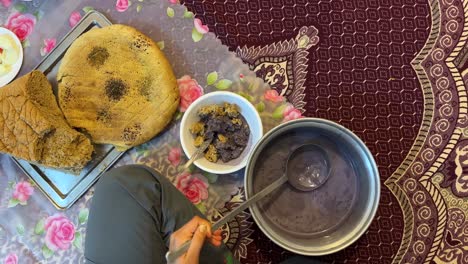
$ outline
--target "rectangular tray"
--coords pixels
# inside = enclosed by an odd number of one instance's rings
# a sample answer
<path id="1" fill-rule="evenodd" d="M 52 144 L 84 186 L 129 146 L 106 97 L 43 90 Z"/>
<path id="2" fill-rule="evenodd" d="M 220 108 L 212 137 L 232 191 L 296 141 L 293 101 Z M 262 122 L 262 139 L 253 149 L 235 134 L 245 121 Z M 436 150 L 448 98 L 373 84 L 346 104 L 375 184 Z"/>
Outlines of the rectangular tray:
<path id="1" fill-rule="evenodd" d="M 125 152 L 118 151 L 111 145 L 95 145 L 95 153 L 93 153 L 92 159 L 78 176 L 70 172 L 48 168 L 30 163 L 26 161 L 14 158 L 14 160 L 25 173 L 35 182 L 38 187 L 58 209 L 67 209 L 89 189 L 98 178 L 122 156 Z M 55 95 L 57 95 L 57 83 L 56 76 L 61 60 L 69 46 L 81 35 L 86 32 L 95 27 L 104 27 L 113 24 L 104 16 L 100 12 L 93 11 L 86 14 L 83 18 L 62 40 L 50 54 L 43 59 L 36 68 L 44 73 L 47 77 L 52 85 Z"/>

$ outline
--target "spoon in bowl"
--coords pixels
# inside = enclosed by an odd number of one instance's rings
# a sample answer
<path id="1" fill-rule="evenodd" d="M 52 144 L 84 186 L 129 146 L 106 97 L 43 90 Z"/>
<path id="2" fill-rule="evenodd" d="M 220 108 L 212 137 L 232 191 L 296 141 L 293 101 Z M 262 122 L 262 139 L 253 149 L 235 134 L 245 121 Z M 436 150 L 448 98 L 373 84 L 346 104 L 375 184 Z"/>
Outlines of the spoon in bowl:
<path id="1" fill-rule="evenodd" d="M 187 170 L 192 165 L 194 161 L 198 159 L 204 151 L 208 148 L 211 143 L 213 139 L 214 138 L 210 138 L 210 139 L 205 140 L 197 149 L 193 155 L 191 157 L 179 170 L 181 172 Z"/>
<path id="2" fill-rule="evenodd" d="M 212 230 L 217 230 L 241 212 L 287 182 L 293 186 L 297 190 L 306 192 L 314 190 L 320 187 L 326 182 L 330 175 L 331 170 L 330 161 L 326 151 L 316 144 L 311 143 L 300 146 L 289 154 L 286 164 L 286 168 L 282 176 L 237 207 L 215 223 L 212 227 Z M 166 259 L 168 263 L 172 263 L 186 252 L 190 246 L 192 240 L 188 240 L 179 248 L 173 251 L 166 252 Z"/>

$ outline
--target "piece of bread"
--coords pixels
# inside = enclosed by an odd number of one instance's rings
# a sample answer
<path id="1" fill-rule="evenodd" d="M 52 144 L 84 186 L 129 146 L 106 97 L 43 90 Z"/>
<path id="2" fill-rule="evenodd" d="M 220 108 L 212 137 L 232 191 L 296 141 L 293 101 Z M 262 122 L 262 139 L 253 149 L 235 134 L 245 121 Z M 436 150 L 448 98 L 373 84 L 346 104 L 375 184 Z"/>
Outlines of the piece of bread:
<path id="1" fill-rule="evenodd" d="M 176 79 L 169 63 L 154 41 L 132 27 L 121 25 L 113 25 L 102 28 L 94 28 L 82 35 L 70 46 L 61 63 L 57 77 L 59 85 L 58 97 L 60 106 L 69 124 L 81 131 L 86 131 L 94 143 L 107 144 L 112 144 L 120 150 L 124 150 L 148 141 L 164 129 L 171 120 L 179 104 L 179 95 Z"/>
<path id="2" fill-rule="evenodd" d="M 50 84 L 44 74 L 39 71 L 33 71 L 18 79 L 12 83 L 0 89 L 0 103 L 2 114 L 0 118 L 0 152 L 6 153 L 18 158 L 49 167 L 57 168 L 79 172 L 91 158 L 93 147 L 89 139 L 84 135 L 72 129 L 67 123 L 57 103 Z"/>

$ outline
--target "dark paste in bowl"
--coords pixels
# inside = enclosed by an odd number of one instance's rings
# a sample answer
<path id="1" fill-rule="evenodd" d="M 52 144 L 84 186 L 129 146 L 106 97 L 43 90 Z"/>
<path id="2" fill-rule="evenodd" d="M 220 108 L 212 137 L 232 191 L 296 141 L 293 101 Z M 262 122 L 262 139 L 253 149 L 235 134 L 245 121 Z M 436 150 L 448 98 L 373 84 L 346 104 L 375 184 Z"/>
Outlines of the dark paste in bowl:
<path id="1" fill-rule="evenodd" d="M 202 145 L 204 141 L 209 140 L 211 143 L 205 151 L 205 158 L 212 162 L 216 162 L 220 159 L 224 162 L 228 162 L 239 157 L 247 145 L 249 140 L 250 130 L 248 124 L 244 118 L 240 113 L 237 105 L 228 103 L 225 102 L 223 105 L 216 105 L 216 104 L 205 106 L 199 109 L 198 114 L 200 118 L 199 122 L 195 123 L 190 127 L 190 131 L 195 138 L 194 142 L 196 147 Z"/>

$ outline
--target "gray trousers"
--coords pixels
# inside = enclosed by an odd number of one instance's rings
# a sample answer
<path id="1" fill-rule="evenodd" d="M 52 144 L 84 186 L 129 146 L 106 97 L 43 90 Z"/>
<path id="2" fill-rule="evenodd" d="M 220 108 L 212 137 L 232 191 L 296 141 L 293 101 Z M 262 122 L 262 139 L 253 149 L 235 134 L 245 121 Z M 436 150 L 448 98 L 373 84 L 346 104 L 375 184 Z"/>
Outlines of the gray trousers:
<path id="1" fill-rule="evenodd" d="M 164 177 L 155 171 L 145 166 L 132 165 L 114 169 L 104 174 L 96 185 L 95 192 L 91 206 L 87 227 L 85 246 L 85 255 L 86 263 L 113 264 L 123 263 L 128 264 L 132 263 L 139 264 L 166 263 L 165 257 L 169 244 L 170 234 L 181 227 L 196 215 L 205 218 L 195 206 Z M 224 245 L 218 248 L 206 242 L 200 254 L 200 263 L 223 263 L 226 256 L 229 252 Z"/>
<path id="2" fill-rule="evenodd" d="M 104 174 L 96 185 L 95 192 L 91 206 L 88 220 L 85 247 L 85 258 L 87 264 L 159 264 L 166 263 L 165 256 L 168 249 L 170 235 L 181 227 L 196 215 L 205 218 L 195 206 L 164 177 L 152 169 L 141 165 L 131 165 L 114 169 Z M 207 263 L 211 264 L 224 263 L 226 258 L 231 258 L 234 263 L 238 263 L 225 246 L 215 247 L 208 243 L 205 243 L 200 255 L 200 264 Z M 300 256 L 296 256 L 287 260 L 282 264 L 324 263 L 313 259 Z"/>

